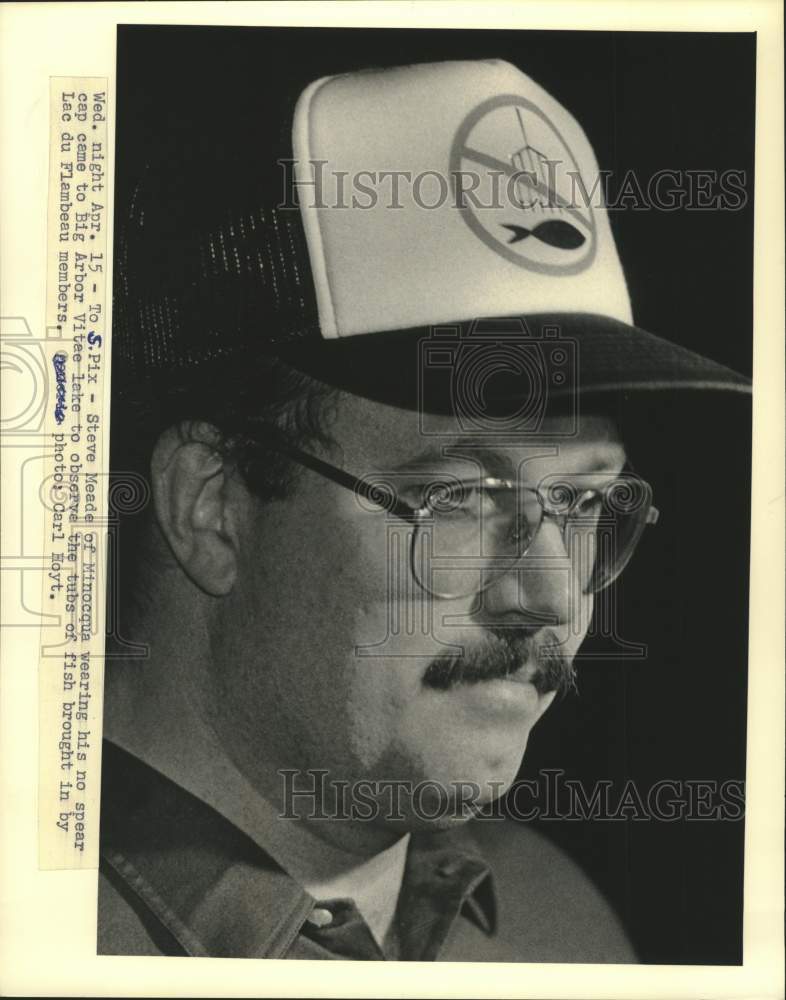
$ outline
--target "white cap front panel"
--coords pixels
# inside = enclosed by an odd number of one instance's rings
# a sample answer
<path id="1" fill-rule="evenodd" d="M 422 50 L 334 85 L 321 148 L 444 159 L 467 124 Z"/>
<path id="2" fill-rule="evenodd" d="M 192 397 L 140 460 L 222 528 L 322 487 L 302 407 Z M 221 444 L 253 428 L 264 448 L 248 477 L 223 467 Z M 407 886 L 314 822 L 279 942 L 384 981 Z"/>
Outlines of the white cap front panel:
<path id="1" fill-rule="evenodd" d="M 601 205 L 598 167 L 589 143 L 576 121 L 535 83 L 507 62 L 486 61 L 440 63 L 350 74 L 317 81 L 302 94 L 295 113 L 293 141 L 300 206 L 309 247 L 323 337 L 338 337 L 496 316 L 557 312 L 596 313 L 631 323 L 630 301 L 605 209 Z"/>

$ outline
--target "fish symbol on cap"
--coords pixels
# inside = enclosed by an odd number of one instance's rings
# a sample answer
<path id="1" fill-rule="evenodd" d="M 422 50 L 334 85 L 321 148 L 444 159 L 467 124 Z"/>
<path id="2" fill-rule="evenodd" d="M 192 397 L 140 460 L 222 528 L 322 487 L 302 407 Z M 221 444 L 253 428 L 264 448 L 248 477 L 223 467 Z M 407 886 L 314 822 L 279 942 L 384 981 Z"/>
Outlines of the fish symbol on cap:
<path id="1" fill-rule="evenodd" d="M 539 223 L 531 229 L 519 225 L 502 223 L 503 227 L 511 231 L 512 235 L 507 244 L 516 243 L 530 236 L 548 245 L 561 249 L 575 249 L 581 246 L 585 241 L 585 236 L 576 228 L 563 220 L 550 220 Z"/>

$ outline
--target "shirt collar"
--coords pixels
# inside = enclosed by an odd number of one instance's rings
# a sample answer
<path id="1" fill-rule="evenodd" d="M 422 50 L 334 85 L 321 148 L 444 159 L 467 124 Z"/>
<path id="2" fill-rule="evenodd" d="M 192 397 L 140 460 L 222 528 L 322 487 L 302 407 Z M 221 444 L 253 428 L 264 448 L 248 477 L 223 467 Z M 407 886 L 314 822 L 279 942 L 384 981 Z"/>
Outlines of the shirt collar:
<path id="1" fill-rule="evenodd" d="M 105 864 L 127 883 L 189 954 L 203 956 L 284 958 L 316 902 L 257 842 L 218 812 L 130 754 L 105 741 L 104 748 L 102 804 L 102 853 Z M 441 834 L 413 836 L 408 855 L 400 908 L 404 917 L 403 934 L 414 935 L 436 953 L 452 921 L 461 910 L 487 934 L 493 933 L 497 919 L 490 873 L 466 828 Z M 408 928 L 407 914 L 415 914 Z"/>

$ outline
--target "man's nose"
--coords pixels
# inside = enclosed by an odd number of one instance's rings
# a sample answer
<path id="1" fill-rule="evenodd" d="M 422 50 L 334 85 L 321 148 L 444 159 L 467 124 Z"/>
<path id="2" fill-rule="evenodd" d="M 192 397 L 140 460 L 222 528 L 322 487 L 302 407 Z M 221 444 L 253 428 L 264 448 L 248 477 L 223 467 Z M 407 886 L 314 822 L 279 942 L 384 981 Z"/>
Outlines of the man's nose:
<path id="1" fill-rule="evenodd" d="M 496 578 L 484 595 L 486 611 L 493 615 L 517 613 L 532 616 L 533 620 L 552 625 L 568 623 L 578 611 L 574 606 L 580 594 L 575 571 L 567 552 L 559 526 L 547 517 L 541 524 L 538 533 L 524 556 L 514 568 Z"/>

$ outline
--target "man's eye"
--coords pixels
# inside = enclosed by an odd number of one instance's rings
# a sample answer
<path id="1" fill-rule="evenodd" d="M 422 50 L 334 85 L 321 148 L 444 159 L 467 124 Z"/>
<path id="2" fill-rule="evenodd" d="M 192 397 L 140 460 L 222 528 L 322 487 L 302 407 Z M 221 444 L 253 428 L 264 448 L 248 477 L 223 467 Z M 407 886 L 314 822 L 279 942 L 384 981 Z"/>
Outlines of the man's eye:
<path id="1" fill-rule="evenodd" d="M 576 518 L 597 518 L 600 513 L 603 501 L 601 495 L 594 489 L 583 494 L 573 508 L 572 516 Z"/>
<path id="2" fill-rule="evenodd" d="M 425 504 L 433 513 L 457 516 L 477 517 L 485 513 L 492 513 L 496 508 L 496 501 L 493 490 L 481 484 L 463 483 L 432 483 L 425 488 L 424 499 Z"/>

